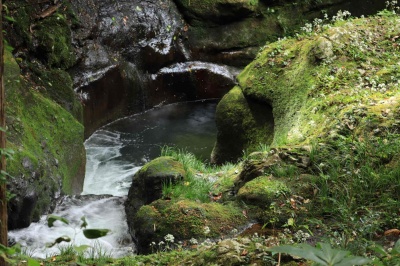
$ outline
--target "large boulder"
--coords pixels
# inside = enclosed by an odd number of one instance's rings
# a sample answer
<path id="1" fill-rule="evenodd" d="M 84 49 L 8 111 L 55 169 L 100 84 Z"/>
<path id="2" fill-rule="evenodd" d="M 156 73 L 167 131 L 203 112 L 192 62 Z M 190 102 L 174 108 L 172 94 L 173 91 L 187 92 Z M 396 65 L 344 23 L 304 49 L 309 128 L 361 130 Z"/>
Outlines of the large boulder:
<path id="1" fill-rule="evenodd" d="M 125 205 L 125 210 L 126 212 L 128 225 L 133 238 L 136 243 L 138 238 L 136 234 L 137 228 L 141 225 L 134 221 L 134 217 L 141 207 L 161 198 L 163 197 L 162 190 L 164 185 L 173 184 L 182 181 L 186 174 L 182 164 L 171 157 L 160 157 L 143 166 L 133 177 L 132 182 Z"/>
<path id="2" fill-rule="evenodd" d="M 162 190 L 164 185 L 173 184 L 182 181 L 186 174 L 182 164 L 171 157 L 158 157 L 145 165 L 135 174 L 132 180 L 132 184 L 129 191 L 126 206 L 127 213 L 130 214 L 134 213 L 143 205 L 148 204 L 162 197 Z"/>
<path id="3" fill-rule="evenodd" d="M 381 43 L 389 55 L 396 56 L 396 45 L 375 31 L 374 23 L 379 23 L 381 29 L 391 29 L 394 19 L 383 19 L 379 16 L 369 19 L 355 19 L 348 22 L 338 21 L 339 26 L 322 27 L 311 33 L 304 33 L 295 39 L 282 40 L 266 46 L 259 54 L 256 60 L 249 64 L 238 77 L 239 85 L 233 88 L 221 101 L 217 109 L 217 120 L 218 136 L 213 155 L 217 162 L 239 158 L 241 150 L 254 149 L 254 143 L 263 143 L 272 134 L 272 140 L 269 144 L 273 146 L 308 144 L 321 138 L 336 138 L 353 134 L 363 134 L 383 131 L 379 128 L 383 126 L 396 127 L 395 116 L 398 104 L 397 96 L 392 92 L 397 88 L 395 67 L 391 61 L 384 63 L 376 56 L 375 43 Z M 249 110 L 252 103 L 270 108 L 271 112 L 257 112 L 252 115 L 264 116 L 264 121 L 270 121 L 269 117 L 273 116 L 273 133 L 261 127 L 251 126 L 245 122 L 252 117 L 248 111 L 245 117 L 243 110 Z M 367 40 L 363 39 L 365 32 L 375 37 Z M 247 136 L 251 136 L 251 141 L 245 142 Z M 365 51 L 375 51 L 368 56 Z M 227 140 L 232 144 L 226 148 Z M 375 99 L 372 104 L 371 96 Z M 381 71 L 383 64 L 385 71 Z M 357 25 L 363 25 L 362 29 Z M 388 120 L 393 122 L 391 126 Z M 235 142 L 235 148 L 231 148 Z"/>

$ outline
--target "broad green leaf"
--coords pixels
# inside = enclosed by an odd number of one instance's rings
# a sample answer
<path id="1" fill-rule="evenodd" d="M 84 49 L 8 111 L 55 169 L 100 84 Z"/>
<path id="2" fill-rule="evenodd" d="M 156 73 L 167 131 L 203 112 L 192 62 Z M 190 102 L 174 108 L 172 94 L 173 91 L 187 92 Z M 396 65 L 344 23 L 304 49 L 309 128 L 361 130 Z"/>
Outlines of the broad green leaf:
<path id="1" fill-rule="evenodd" d="M 319 258 L 323 256 L 323 255 L 320 250 L 309 245 L 303 245 L 293 246 L 287 245 L 283 245 L 281 246 L 277 246 L 269 248 L 268 250 L 271 251 L 279 253 L 287 253 L 291 255 L 303 258 L 309 260 L 311 260 L 322 265 L 327 265 L 327 263 L 323 260 Z"/>
<path id="2" fill-rule="evenodd" d="M 335 265 L 340 262 L 346 257 L 350 254 L 350 252 L 342 250 L 334 249 L 332 249 L 330 245 L 326 243 L 318 243 L 317 245 L 321 248 L 323 255 L 324 253 L 324 258 L 329 265 Z"/>
<path id="3" fill-rule="evenodd" d="M 49 227 L 53 227 L 55 222 L 58 221 L 62 222 L 66 224 L 69 224 L 69 221 L 65 218 L 51 214 L 47 218 L 48 225 Z"/>
<path id="4" fill-rule="evenodd" d="M 84 236 L 89 239 L 96 239 L 107 235 L 110 230 L 108 229 L 84 229 L 83 232 Z"/>
<path id="5" fill-rule="evenodd" d="M 28 265 L 29 266 L 39 266 L 41 265 L 37 260 L 30 258 L 27 259 Z"/>
<path id="6" fill-rule="evenodd" d="M 395 244 L 392 250 L 393 251 L 397 252 L 396 253 L 396 254 L 400 254 L 400 238 Z"/>
<path id="7" fill-rule="evenodd" d="M 7 254 L 9 255 L 13 255 L 17 253 L 21 253 L 21 245 L 18 243 L 12 246 L 13 247 L 8 248 Z"/>
<path id="8" fill-rule="evenodd" d="M 341 262 L 336 264 L 333 264 L 331 265 L 340 266 L 359 265 L 367 265 L 367 264 L 372 262 L 372 260 L 367 258 L 356 256 L 351 256 L 347 258 L 346 258 L 342 261 Z"/>
<path id="9" fill-rule="evenodd" d="M 293 226 L 294 224 L 294 219 L 293 218 L 289 218 L 287 221 L 287 225 L 289 226 Z"/>
<path id="10" fill-rule="evenodd" d="M 13 18 L 9 16 L 6 16 L 5 14 L 4 18 L 9 21 L 11 22 L 15 22 L 17 21 Z"/>
<path id="11" fill-rule="evenodd" d="M 81 223 L 81 228 L 86 228 L 88 224 L 85 217 L 83 216 L 81 217 L 82 225 Z"/>

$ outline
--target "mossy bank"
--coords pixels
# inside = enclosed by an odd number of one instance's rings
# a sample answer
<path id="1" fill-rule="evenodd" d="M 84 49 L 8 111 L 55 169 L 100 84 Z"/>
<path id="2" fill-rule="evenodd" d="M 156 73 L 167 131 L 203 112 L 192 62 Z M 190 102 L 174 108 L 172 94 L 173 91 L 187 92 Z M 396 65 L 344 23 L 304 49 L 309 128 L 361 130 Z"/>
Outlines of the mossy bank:
<path id="1" fill-rule="evenodd" d="M 64 194 L 71 194 L 80 193 L 82 188 L 85 168 L 85 152 L 83 144 L 82 106 L 73 89 L 72 79 L 66 70 L 76 62 L 71 41 L 71 28 L 73 16 L 67 6 L 58 9 L 54 15 L 43 18 L 36 17 L 45 6 L 37 4 L 28 6 L 24 1 L 14 1 L 7 4 L 7 10 L 8 19 L 5 27 L 6 31 L 5 36 L 10 46 L 5 55 L 5 76 L 7 128 L 7 146 L 14 151 L 13 159 L 7 162 L 7 171 L 12 177 L 9 183 L 9 192 L 15 196 L 9 201 L 9 229 L 27 227 L 33 221 L 37 221 L 40 216 L 51 211 L 57 198 Z M 8 51 L 13 51 L 15 57 Z"/>

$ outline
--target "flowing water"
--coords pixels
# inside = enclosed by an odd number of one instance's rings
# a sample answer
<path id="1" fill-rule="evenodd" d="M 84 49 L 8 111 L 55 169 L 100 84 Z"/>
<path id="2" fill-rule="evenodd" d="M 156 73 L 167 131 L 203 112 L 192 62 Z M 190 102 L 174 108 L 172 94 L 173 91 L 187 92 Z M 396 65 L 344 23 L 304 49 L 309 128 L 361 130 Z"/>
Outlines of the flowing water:
<path id="1" fill-rule="evenodd" d="M 49 248 L 45 248 L 46 244 L 50 243 L 60 236 L 69 236 L 72 240 L 72 244 L 76 246 L 83 245 L 97 246 L 101 245 L 102 249 L 113 257 L 118 257 L 134 253 L 135 249 L 129 235 L 124 209 L 124 202 L 130 186 L 132 176 L 148 161 L 159 156 L 161 147 L 167 145 L 192 152 L 198 157 L 206 161 L 209 157 L 216 138 L 215 113 L 216 103 L 208 101 L 198 101 L 189 103 L 180 103 L 158 107 L 143 113 L 120 119 L 96 131 L 85 143 L 87 155 L 86 175 L 82 195 L 63 198 L 54 211 L 55 215 L 64 217 L 71 223 L 67 225 L 57 221 L 54 227 L 49 228 L 46 223 L 46 216 L 42 216 L 40 221 L 32 224 L 27 228 L 15 230 L 8 233 L 11 240 L 27 247 L 29 254 L 42 258 L 59 253 L 59 245 Z M 88 224 L 87 228 L 105 228 L 111 230 L 111 234 L 97 240 L 89 240 L 84 237 L 80 226 L 84 216 Z"/>

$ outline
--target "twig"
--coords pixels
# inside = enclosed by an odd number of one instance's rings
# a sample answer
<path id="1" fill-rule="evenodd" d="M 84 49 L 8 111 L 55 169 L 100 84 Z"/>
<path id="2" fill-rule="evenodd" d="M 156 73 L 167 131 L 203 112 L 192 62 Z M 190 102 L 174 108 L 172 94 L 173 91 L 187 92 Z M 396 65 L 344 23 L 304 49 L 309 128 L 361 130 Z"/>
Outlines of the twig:
<path id="1" fill-rule="evenodd" d="M 40 18 L 42 19 L 47 17 L 53 14 L 62 4 L 60 2 L 59 4 L 52 6 L 48 8 L 38 15 L 37 14 L 36 18 Z"/>

